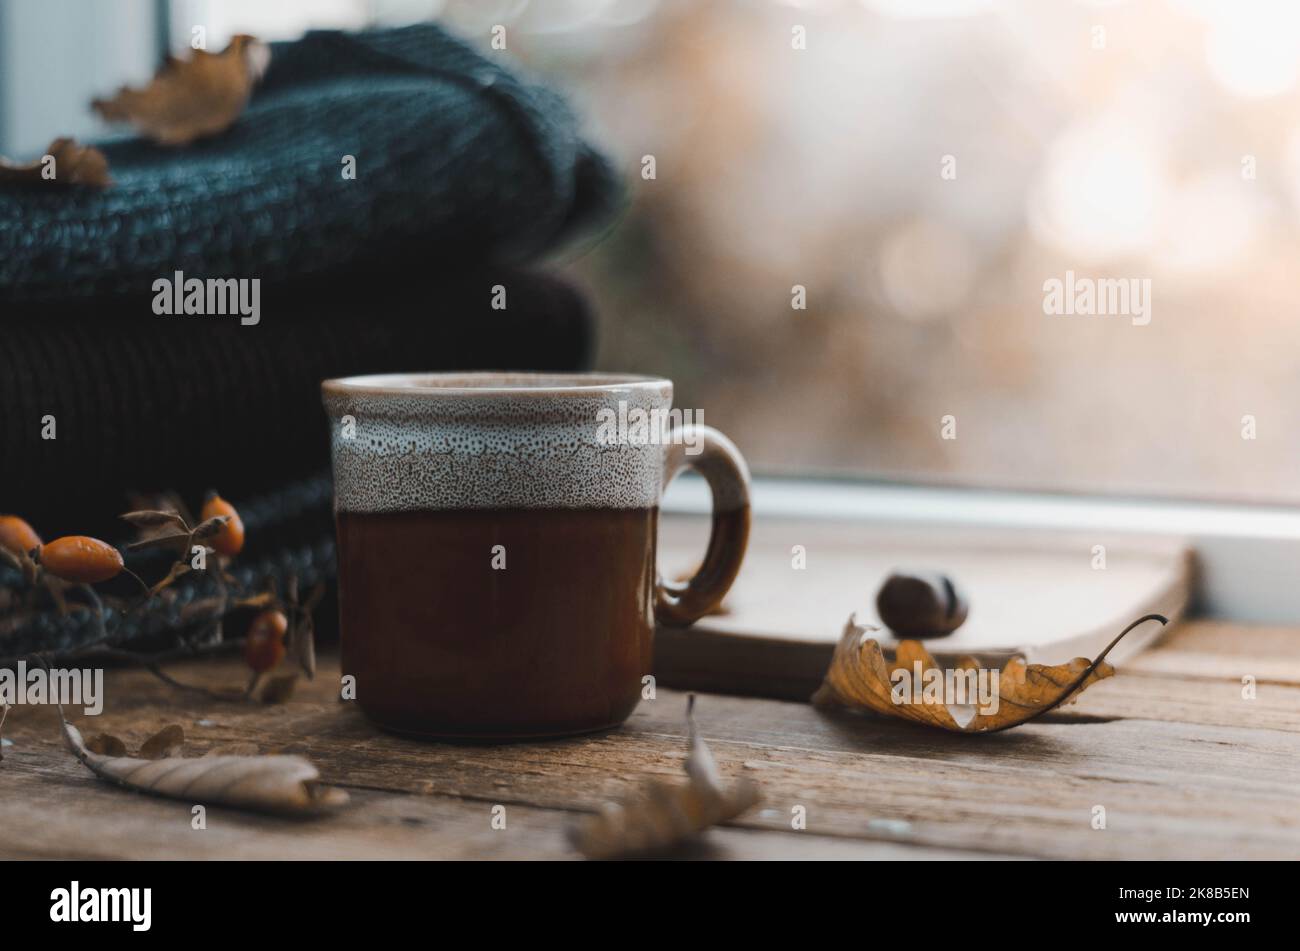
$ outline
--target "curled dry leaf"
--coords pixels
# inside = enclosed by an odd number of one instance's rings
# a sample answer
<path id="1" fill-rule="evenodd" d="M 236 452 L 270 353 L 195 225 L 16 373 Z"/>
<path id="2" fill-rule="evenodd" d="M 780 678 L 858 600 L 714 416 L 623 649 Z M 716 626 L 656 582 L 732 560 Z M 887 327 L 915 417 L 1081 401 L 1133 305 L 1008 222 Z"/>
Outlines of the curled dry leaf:
<path id="1" fill-rule="evenodd" d="M 64 721 L 62 727 L 69 750 L 94 774 L 104 780 L 133 790 L 189 801 L 280 814 L 311 814 L 325 811 L 347 803 L 346 791 L 320 784 L 318 771 L 311 763 L 299 756 L 207 756 L 195 758 L 166 757 L 154 760 L 96 753 L 85 743 L 76 727 Z"/>
<path id="2" fill-rule="evenodd" d="M 711 752 L 696 731 L 693 717 L 694 695 L 688 700 L 689 752 L 685 765 L 688 781 L 685 785 L 652 781 L 627 800 L 606 804 L 597 814 L 587 817 L 571 830 L 570 837 L 575 847 L 587 858 L 603 859 L 659 853 L 690 840 L 711 826 L 734 818 L 755 805 L 760 797 L 755 785 L 744 779 L 729 787 L 724 782 Z"/>
<path id="3" fill-rule="evenodd" d="M 165 533 L 152 533 L 126 546 L 128 551 L 137 551 L 158 548 L 169 549 L 181 554 L 187 553 L 190 545 L 190 534 L 186 532 L 169 532 Z"/>
<path id="4" fill-rule="evenodd" d="M 217 134 L 229 128 L 244 111 L 254 86 L 264 73 L 270 59 L 270 47 L 251 36 L 237 34 L 222 53 L 214 54 L 195 49 L 188 60 L 169 59 L 145 89 L 122 88 L 112 99 L 95 99 L 91 105 L 104 119 L 131 123 L 144 136 L 164 145 L 184 145 L 203 137 Z"/>
<path id="5" fill-rule="evenodd" d="M 170 724 L 144 742 L 139 751 L 139 758 L 150 760 L 157 760 L 172 756 L 179 752 L 184 743 L 184 731 L 178 724 Z"/>
<path id="6" fill-rule="evenodd" d="M 958 733 L 992 733 L 1020 725 L 1074 699 L 1089 685 L 1114 674 L 1114 668 L 1103 659 L 1129 631 L 1151 619 L 1167 624 L 1165 616 L 1149 614 L 1131 623 L 1093 661 L 1078 657 L 1063 665 L 1027 665 L 1021 658 L 1012 658 L 996 676 L 996 703 L 981 704 L 971 674 L 980 672 L 973 658 L 964 658 L 946 673 L 918 641 L 900 641 L 893 660 L 886 659 L 878 642 L 869 635 L 873 629 L 858 625 L 854 616 L 849 618 L 823 683 L 811 700 L 817 706 L 838 706 L 906 719 Z M 939 685 L 931 692 L 917 682 L 910 696 L 894 687 L 905 682 L 915 682 L 918 669 L 923 680 Z M 969 702 L 949 702 L 959 698 Z"/>
<path id="7" fill-rule="evenodd" d="M 231 519 L 227 516 L 215 516 L 205 520 L 193 529 L 192 536 L 195 541 L 205 542 L 210 540 L 218 534 Z"/>
<path id="8" fill-rule="evenodd" d="M 179 532 L 188 533 L 189 529 L 188 525 L 182 517 L 175 511 L 152 510 L 140 510 L 122 514 L 119 518 L 138 528 L 149 529 L 169 527 Z"/>
<path id="9" fill-rule="evenodd" d="M 50 144 L 41 159 L 25 164 L 14 164 L 0 157 L 0 184 L 31 186 L 86 186 L 103 188 L 111 185 L 106 157 L 97 148 L 81 145 L 71 138 L 58 138 Z"/>

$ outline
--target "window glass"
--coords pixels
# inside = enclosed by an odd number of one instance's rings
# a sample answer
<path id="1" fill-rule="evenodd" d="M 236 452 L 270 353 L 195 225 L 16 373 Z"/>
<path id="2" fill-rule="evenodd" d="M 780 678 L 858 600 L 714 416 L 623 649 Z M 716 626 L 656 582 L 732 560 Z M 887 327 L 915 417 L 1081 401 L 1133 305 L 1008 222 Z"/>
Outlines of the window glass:
<path id="1" fill-rule="evenodd" d="M 796 0 L 378 3 L 303 5 L 298 25 L 276 4 L 219 3 L 227 30 L 275 28 L 435 16 L 488 50 L 493 26 L 504 25 L 508 55 L 567 90 L 630 184 L 630 210 L 605 239 L 565 264 L 589 289 L 602 316 L 601 366 L 671 375 L 679 400 L 734 436 L 758 471 L 814 472 L 1011 487 L 1269 500 L 1299 499 L 1300 326 L 1294 289 L 1300 250 L 1300 4 L 1285 2 L 1044 2 L 1033 0 Z"/>

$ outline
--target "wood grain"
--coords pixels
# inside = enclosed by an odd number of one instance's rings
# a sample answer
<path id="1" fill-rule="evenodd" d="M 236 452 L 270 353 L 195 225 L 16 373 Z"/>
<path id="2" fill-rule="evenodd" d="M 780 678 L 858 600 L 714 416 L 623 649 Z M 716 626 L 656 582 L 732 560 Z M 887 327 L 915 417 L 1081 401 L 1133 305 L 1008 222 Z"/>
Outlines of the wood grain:
<path id="1" fill-rule="evenodd" d="M 1243 700 L 1234 671 L 1259 659 L 1300 666 L 1300 632 L 1188 623 L 1117 677 L 1094 686 L 1076 705 L 1043 722 L 986 738 L 942 734 L 902 722 L 819 712 L 803 703 L 713 695 L 698 699 L 697 721 L 725 774 L 755 779 L 765 796 L 761 806 L 681 856 L 693 858 L 1169 857 L 1300 857 L 1300 684 L 1261 682 L 1255 700 Z M 5 731 L 13 741 L 0 765 L 0 857 L 13 858 L 76 856 L 132 858 L 572 858 L 565 831 L 576 817 L 650 777 L 679 777 L 686 752 L 683 693 L 661 689 L 619 731 L 559 741 L 495 747 L 419 743 L 378 732 L 350 705 L 337 700 L 338 662 L 326 655 L 317 680 L 279 707 L 217 701 L 166 686 L 143 671 L 110 671 L 104 716 L 76 720 L 84 732 L 113 732 L 134 746 L 166 723 L 179 722 L 187 732 L 186 756 L 229 744 L 255 744 L 261 752 L 299 752 L 316 762 L 325 780 L 348 787 L 354 802 L 337 816 L 298 822 L 210 808 L 206 831 L 191 830 L 190 804 L 150 798 L 106 786 L 76 763 L 58 741 L 56 715 L 48 708 L 14 707 Z M 240 684 L 244 675 L 234 660 L 170 667 L 176 677 L 212 685 Z M 1188 656 L 1223 655 L 1220 676 L 1174 673 Z M 506 806 L 507 829 L 490 828 L 493 805 Z M 806 831 L 790 828 L 796 806 L 807 814 Z M 1105 807 L 1106 829 L 1091 828 L 1096 806 Z"/>

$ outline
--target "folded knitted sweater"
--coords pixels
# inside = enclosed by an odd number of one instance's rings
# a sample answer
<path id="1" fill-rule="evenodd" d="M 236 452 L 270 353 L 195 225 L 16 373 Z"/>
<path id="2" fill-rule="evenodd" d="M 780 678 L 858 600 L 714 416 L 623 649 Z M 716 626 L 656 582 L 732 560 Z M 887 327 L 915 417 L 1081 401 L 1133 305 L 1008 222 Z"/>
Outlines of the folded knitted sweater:
<path id="1" fill-rule="evenodd" d="M 322 378 L 370 372 L 481 369 L 574 370 L 588 365 L 592 347 L 591 318 L 582 295 L 559 278 L 505 269 L 479 269 L 426 284 L 415 275 L 379 291 L 350 277 L 321 280 L 284 302 L 273 288 L 263 296 L 269 313 L 257 327 L 242 327 L 237 320 L 203 317 L 104 321 L 95 311 L 48 321 L 0 322 L 0 511 L 22 514 L 48 538 L 57 533 L 122 533 L 115 516 L 125 509 L 128 491 L 176 490 L 194 501 L 210 486 L 232 499 L 249 498 L 327 466 L 328 432 L 318 386 Z M 279 320 L 275 315 L 290 305 L 312 323 Z M 505 288 L 507 308 L 493 310 L 493 287 Z"/>
<path id="2" fill-rule="evenodd" d="M 582 296 L 565 282 L 517 266 L 608 223 L 622 199 L 608 164 L 578 137 L 575 120 L 558 96 L 526 83 L 431 25 L 356 35 L 322 32 L 274 48 L 271 67 L 243 116 L 224 134 L 177 150 L 133 140 L 103 145 L 116 184 L 108 190 L 0 190 L 0 511 L 22 514 L 48 539 L 69 532 L 121 541 L 129 491 L 171 490 L 195 505 L 205 488 L 216 488 L 241 508 L 251 538 L 238 570 L 254 588 L 329 579 L 334 572 L 325 420 L 318 396 L 321 378 L 357 373 L 450 369 L 581 369 L 593 353 L 592 321 Z M 254 327 L 230 317 L 155 316 L 153 283 L 178 271 L 189 277 L 260 280 L 260 319 Z M 94 641 L 96 626 L 88 613 L 9 615 L 0 607 L 0 659 L 36 650 L 67 652 Z M 171 641 L 182 607 L 212 586 L 209 578 L 192 578 L 140 616 L 105 618 L 114 644 L 138 649 Z M 0 601 L 23 585 L 18 573 L 0 566 Z M 356 180 L 340 175 L 344 155 L 356 158 Z M 153 578 L 142 554 L 127 560 Z"/>
<path id="3" fill-rule="evenodd" d="M 576 119 L 559 96 L 513 76 L 494 55 L 489 59 L 430 24 L 367 33 L 313 32 L 294 42 L 273 44 L 270 66 L 244 114 L 223 134 L 176 150 L 137 140 L 102 144 L 115 184 L 109 189 L 0 189 L 0 317 L 12 315 L 18 302 L 33 304 L 145 293 L 156 279 L 181 271 L 202 278 L 260 278 L 264 284 L 406 262 L 424 271 L 454 269 L 460 263 L 519 263 L 553 250 L 584 230 L 605 225 L 620 203 L 619 187 L 608 163 L 581 139 Z M 342 177 L 344 156 L 355 157 L 356 179 Z"/>
<path id="4" fill-rule="evenodd" d="M 0 512 L 20 513 L 47 539 L 63 534 L 90 534 L 121 543 L 129 534 L 116 516 L 132 506 L 127 494 L 172 491 L 194 508 L 207 488 L 217 488 L 240 509 L 249 537 L 235 573 L 249 590 L 284 589 L 290 574 L 304 586 L 333 579 L 335 568 L 326 416 L 320 404 L 319 380 L 331 376 L 385 371 L 489 368 L 569 371 L 589 366 L 592 321 L 581 294 L 558 278 L 524 272 L 484 268 L 437 282 L 436 292 L 414 278 L 375 298 L 351 280 L 323 280 L 297 305 L 313 316 L 311 326 L 271 320 L 247 329 L 232 321 L 105 322 L 90 314 L 0 326 Z M 21 574 L 0 564 L 0 662 L 35 650 L 66 654 L 96 640 L 98 627 L 85 611 L 62 617 L 51 609 L 22 621 L 6 616 L 4 589 L 23 590 Z M 114 645 L 152 651 L 173 643 L 187 604 L 215 593 L 213 580 L 198 573 L 178 584 L 174 600 L 161 600 L 127 619 L 110 610 L 104 621 Z M 152 581 L 168 568 L 154 552 L 128 556 L 128 565 Z M 327 600 L 318 613 L 318 634 L 330 637 L 333 607 Z M 493 310 L 491 288 L 506 288 L 508 308 Z M 56 419 L 56 439 L 42 439 L 42 415 Z M 131 585 L 121 582 L 116 593 L 130 595 Z"/>
<path id="5" fill-rule="evenodd" d="M 581 297 L 565 284 L 500 263 L 533 258 L 610 219 L 622 199 L 606 161 L 579 137 L 576 119 L 561 99 L 430 25 L 355 34 L 322 31 L 273 47 L 271 65 L 245 112 L 227 132 L 183 148 L 164 148 L 137 139 L 104 145 L 116 184 L 108 189 L 0 189 L 0 508 L 41 520 L 43 531 L 90 531 L 89 518 L 119 510 L 128 489 L 219 487 L 227 494 L 264 492 L 325 462 L 324 424 L 317 390 L 321 377 L 363 372 L 484 368 L 572 369 L 585 365 L 592 350 L 591 322 Z M 254 327 L 228 316 L 156 316 L 154 282 L 181 272 L 187 278 L 260 281 L 260 318 Z M 356 156 L 357 178 L 340 175 L 344 155 Z M 506 310 L 491 307 L 497 285 L 505 289 Z"/>

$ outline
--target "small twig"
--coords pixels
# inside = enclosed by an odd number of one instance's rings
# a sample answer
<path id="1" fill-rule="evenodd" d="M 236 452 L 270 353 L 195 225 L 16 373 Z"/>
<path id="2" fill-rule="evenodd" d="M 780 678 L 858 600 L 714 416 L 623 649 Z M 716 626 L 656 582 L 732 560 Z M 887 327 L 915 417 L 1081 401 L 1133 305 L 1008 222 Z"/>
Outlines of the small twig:
<path id="1" fill-rule="evenodd" d="M 1068 686 L 1053 702 L 1043 707 L 1035 716 L 1040 716 L 1059 707 L 1072 697 L 1087 681 L 1090 676 L 1095 672 L 1111 651 L 1133 629 L 1150 620 L 1157 620 L 1165 627 L 1168 623 L 1168 617 L 1153 613 L 1145 615 L 1131 623 L 1118 634 L 1106 647 Z M 990 734 L 1004 731 L 1020 724 L 1018 723 L 1007 723 L 981 732 Z"/>
<path id="2" fill-rule="evenodd" d="M 178 680 L 165 672 L 155 663 L 145 663 L 145 668 L 165 684 L 178 689 L 198 693 L 213 699 L 224 700 L 230 700 L 243 699 L 233 695 L 228 691 L 221 691 L 201 685 L 189 684 Z"/>
<path id="3" fill-rule="evenodd" d="M 136 581 L 141 588 L 145 598 L 141 604 L 148 603 L 152 598 L 154 593 L 150 586 L 146 583 L 133 571 L 123 565 L 122 571 Z"/>

